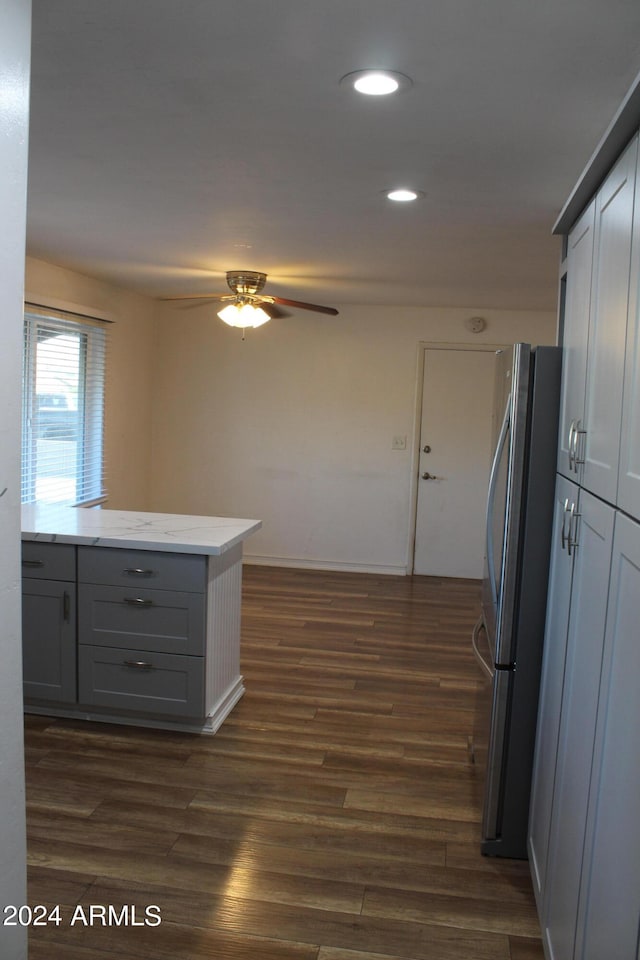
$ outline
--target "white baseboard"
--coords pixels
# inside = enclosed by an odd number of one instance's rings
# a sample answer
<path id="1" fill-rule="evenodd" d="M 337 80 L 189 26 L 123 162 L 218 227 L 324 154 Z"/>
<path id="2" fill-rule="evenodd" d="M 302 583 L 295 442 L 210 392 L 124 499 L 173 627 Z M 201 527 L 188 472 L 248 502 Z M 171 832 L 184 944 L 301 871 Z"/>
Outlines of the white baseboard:
<path id="1" fill-rule="evenodd" d="M 206 720 L 201 730 L 202 733 L 215 733 L 245 692 L 242 675 L 234 681 L 218 700 L 210 709 Z"/>
<path id="2" fill-rule="evenodd" d="M 53 705 L 42 706 L 29 704 L 24 704 L 24 712 L 29 714 L 49 716 L 55 718 L 79 719 L 88 721 L 146 728 L 169 730 L 190 733 L 214 735 L 226 717 L 244 693 L 244 685 L 235 691 L 234 697 L 228 700 L 211 716 L 206 718 L 204 722 L 189 720 L 183 722 L 179 720 L 150 718 L 143 716 L 134 716 L 107 711 L 101 712 L 94 710 L 67 708 L 60 708 Z"/>
<path id="3" fill-rule="evenodd" d="M 242 563 L 249 564 L 315 570 L 322 570 L 340 572 L 353 572 L 386 575 L 406 576 L 408 572 L 406 565 L 401 566 L 351 563 L 284 557 L 251 555 L 245 552 Z"/>

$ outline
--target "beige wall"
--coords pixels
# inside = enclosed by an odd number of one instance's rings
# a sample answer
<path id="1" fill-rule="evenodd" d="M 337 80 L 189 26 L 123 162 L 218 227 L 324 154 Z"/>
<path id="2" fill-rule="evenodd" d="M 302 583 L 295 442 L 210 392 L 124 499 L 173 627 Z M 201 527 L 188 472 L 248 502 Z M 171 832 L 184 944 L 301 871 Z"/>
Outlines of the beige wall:
<path id="1" fill-rule="evenodd" d="M 159 315 L 154 391 L 152 507 L 157 510 L 261 518 L 264 528 L 245 545 L 246 558 L 304 565 L 405 572 L 409 563 L 412 517 L 412 443 L 416 413 L 416 374 L 418 345 L 421 341 L 506 343 L 521 340 L 537 343 L 555 343 L 555 315 L 551 313 L 376 307 L 343 307 L 338 318 L 300 313 L 247 333 L 246 340 L 216 319 L 213 306 L 184 310 L 163 305 Z M 464 319 L 479 313 L 488 320 L 485 332 L 475 336 L 465 331 Z M 407 451 L 392 451 L 392 436 L 407 435 Z"/>
<path id="2" fill-rule="evenodd" d="M 264 528 L 247 543 L 245 556 L 256 561 L 399 572 L 407 571 L 412 533 L 412 449 L 416 415 L 417 346 L 422 342 L 554 343 L 556 317 L 551 313 L 429 308 L 343 307 L 338 318 L 300 312 L 247 333 L 246 341 L 216 318 L 213 305 L 187 310 L 145 298 L 30 257 L 27 262 L 27 295 L 39 302 L 77 305 L 113 318 L 106 414 L 106 457 L 110 508 L 260 518 Z M 463 320 L 478 313 L 488 320 L 484 333 L 468 334 Z M 392 437 L 407 436 L 406 451 L 392 450 Z"/>
<path id="3" fill-rule="evenodd" d="M 110 340 L 105 419 L 105 447 L 109 508 L 148 510 L 150 493 L 152 410 L 152 357 L 155 339 L 154 332 L 155 302 L 111 285 L 29 257 L 26 266 L 26 298 L 50 306 L 75 306 L 102 317 L 107 316 L 115 321 L 109 328 Z"/>

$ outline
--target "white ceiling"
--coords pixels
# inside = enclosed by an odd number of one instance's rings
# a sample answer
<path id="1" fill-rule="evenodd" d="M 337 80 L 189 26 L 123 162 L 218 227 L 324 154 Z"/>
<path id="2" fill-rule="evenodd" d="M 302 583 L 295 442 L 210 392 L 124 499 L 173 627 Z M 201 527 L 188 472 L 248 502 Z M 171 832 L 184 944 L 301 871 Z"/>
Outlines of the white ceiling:
<path id="1" fill-rule="evenodd" d="M 33 255 L 153 296 L 225 291 L 225 270 L 245 268 L 268 272 L 267 293 L 337 306 L 352 303 L 553 309 L 555 298 L 559 241 L 550 234 L 557 215 L 640 67 L 640 2 L 632 0 L 33 0 L 32 113 L 30 139 L 28 251 Z M 362 98 L 338 84 L 343 74 L 367 67 L 385 67 L 410 75 L 414 86 L 394 98 Z M 392 204 L 381 196 L 385 188 L 411 184 L 427 195 L 414 205 Z"/>

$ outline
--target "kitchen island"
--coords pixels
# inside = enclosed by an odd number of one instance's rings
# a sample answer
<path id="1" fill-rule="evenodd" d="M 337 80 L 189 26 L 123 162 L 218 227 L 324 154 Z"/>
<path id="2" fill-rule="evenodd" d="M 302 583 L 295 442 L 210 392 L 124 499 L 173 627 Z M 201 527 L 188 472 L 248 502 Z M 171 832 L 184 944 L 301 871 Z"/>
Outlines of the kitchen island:
<path id="1" fill-rule="evenodd" d="M 23 617 L 23 651 L 25 708 L 26 712 L 214 734 L 244 692 L 240 666 L 240 621 L 243 541 L 262 526 L 257 520 L 38 505 L 22 506 Z"/>

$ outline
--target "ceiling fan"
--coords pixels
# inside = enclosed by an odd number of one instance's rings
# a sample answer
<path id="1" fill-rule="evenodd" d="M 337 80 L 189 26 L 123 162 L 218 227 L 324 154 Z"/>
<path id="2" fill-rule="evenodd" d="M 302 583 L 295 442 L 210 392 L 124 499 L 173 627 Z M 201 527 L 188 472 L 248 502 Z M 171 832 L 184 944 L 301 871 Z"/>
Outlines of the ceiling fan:
<path id="1" fill-rule="evenodd" d="M 267 277 L 266 273 L 244 270 L 234 270 L 226 272 L 226 280 L 232 294 L 208 294 L 163 298 L 170 301 L 187 300 L 209 300 L 230 301 L 227 305 L 218 312 L 218 316 L 230 325 L 243 328 L 259 326 L 273 318 L 288 316 L 287 312 L 280 309 L 278 305 L 286 306 L 318 312 L 334 316 L 338 315 L 338 309 L 275 296 L 262 294 Z"/>

